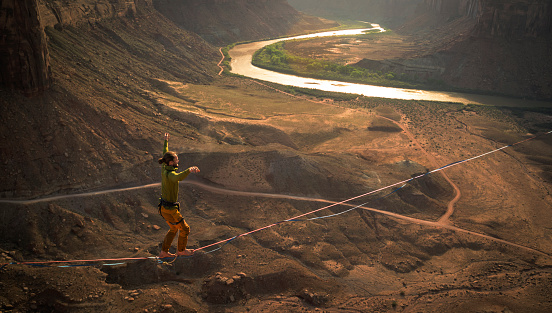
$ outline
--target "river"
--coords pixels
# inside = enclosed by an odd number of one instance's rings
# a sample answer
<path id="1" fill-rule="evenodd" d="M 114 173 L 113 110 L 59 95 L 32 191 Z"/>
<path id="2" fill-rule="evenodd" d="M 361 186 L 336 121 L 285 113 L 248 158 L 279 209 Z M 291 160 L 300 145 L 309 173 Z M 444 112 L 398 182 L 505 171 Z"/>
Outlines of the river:
<path id="1" fill-rule="evenodd" d="M 231 59 L 230 65 L 232 69 L 231 72 L 252 78 L 284 85 L 316 89 L 327 91 L 357 94 L 368 96 L 394 99 L 439 101 L 500 106 L 531 107 L 552 107 L 552 102 L 536 101 L 513 98 L 451 92 L 433 91 L 410 89 L 387 87 L 318 79 L 308 78 L 285 74 L 259 68 L 252 65 L 252 57 L 254 52 L 266 46 L 280 41 L 296 39 L 332 36 L 361 34 L 365 31 L 377 29 L 384 31 L 378 24 L 372 24 L 372 28 L 355 29 L 325 32 L 249 43 L 236 46 L 229 51 Z"/>

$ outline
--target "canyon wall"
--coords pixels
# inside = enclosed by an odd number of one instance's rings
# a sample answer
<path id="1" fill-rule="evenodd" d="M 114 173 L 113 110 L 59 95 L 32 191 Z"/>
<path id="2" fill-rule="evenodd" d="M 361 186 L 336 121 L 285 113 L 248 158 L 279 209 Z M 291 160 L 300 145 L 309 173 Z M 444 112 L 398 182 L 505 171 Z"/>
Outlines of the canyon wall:
<path id="1" fill-rule="evenodd" d="M 39 3 L 43 26 L 52 26 L 61 27 L 69 25 L 76 26 L 83 24 L 91 24 L 106 18 L 123 17 L 133 17 L 137 15 L 137 5 L 152 6 L 151 0 L 135 0 L 131 1 L 121 0 L 75 0 L 71 1 L 49 0 L 38 0 Z"/>
<path id="2" fill-rule="evenodd" d="M 344 0 L 340 1 L 330 0 L 288 0 L 289 3 L 298 10 L 312 15 L 321 16 L 333 19 L 342 19 L 347 20 L 352 19 L 383 24 L 384 26 L 391 27 L 396 26 L 404 22 L 414 14 L 418 5 L 423 0 Z"/>
<path id="3" fill-rule="evenodd" d="M 0 31 L 1 35 L 0 40 L 0 86 L 4 86 L 9 89 L 21 90 L 27 96 L 39 95 L 51 85 L 51 72 L 48 48 L 44 28 L 48 26 L 52 26 L 61 29 L 65 26 L 76 26 L 84 24 L 90 24 L 106 18 L 136 15 L 136 3 L 152 6 L 151 0 L 137 0 L 133 1 L 117 0 L 81 0 L 71 1 L 45 0 L 5 0 L 0 2 Z"/>
<path id="4" fill-rule="evenodd" d="M 398 33 L 410 37 L 413 42 L 421 43 L 415 56 L 409 58 L 380 61 L 366 60 L 359 62 L 359 66 L 414 76 L 419 79 L 432 79 L 463 90 L 496 93 L 510 96 L 543 99 L 552 99 L 552 39 L 552 3 L 548 0 L 422 0 L 412 18 L 394 30 Z"/>
<path id="5" fill-rule="evenodd" d="M 10 89 L 20 90 L 26 95 L 30 96 L 39 94 L 50 86 L 50 72 L 49 57 L 46 38 L 41 22 L 37 0 L 5 0 L 0 2 L 0 86 L 5 86 Z"/>
<path id="6" fill-rule="evenodd" d="M 423 4 L 420 8 L 419 12 L 431 11 L 432 12 L 449 16 L 450 17 L 466 16 L 472 18 L 477 18 L 481 10 L 483 2 L 482 0 L 445 0 L 447 1 L 439 0 L 424 0 Z"/>
<path id="7" fill-rule="evenodd" d="M 286 0 L 204 0 L 200 1 L 190 0 L 153 0 L 156 9 L 178 25 L 188 30 L 198 34 L 207 41 L 213 44 L 222 45 L 238 41 L 253 40 L 304 32 L 337 26 L 336 23 L 301 14 L 288 4 Z"/>
<path id="8" fill-rule="evenodd" d="M 425 0 L 419 9 L 440 18 L 441 23 L 430 25 L 432 35 L 441 31 L 457 32 L 457 37 L 450 43 L 441 45 L 440 51 L 418 61 L 425 62 L 429 59 L 438 60 L 439 65 L 446 69 L 440 78 L 446 83 L 457 87 L 494 92 L 513 96 L 543 99 L 552 99 L 552 42 L 552 2 L 548 0 Z M 463 25 L 470 25 L 462 30 L 458 25 L 460 20 Z"/>
<path id="9" fill-rule="evenodd" d="M 478 18 L 478 23 L 475 32 L 479 35 L 521 38 L 526 37 L 549 37 L 552 33 L 552 2 L 547 0 L 535 0 L 531 1 L 489 1 L 483 8 Z"/>
<path id="10" fill-rule="evenodd" d="M 472 18 L 477 20 L 473 35 L 487 37 L 496 36 L 506 38 L 516 38 L 549 36 L 552 32 L 552 2 L 548 0 L 434 0 L 424 0 L 421 11 L 428 11 L 446 16 L 449 18 L 455 18 L 462 16 Z"/>
<path id="11" fill-rule="evenodd" d="M 51 79 L 47 41 L 44 31 L 44 27 L 52 27 L 61 31 L 65 27 L 92 27 L 103 20 L 123 18 L 129 21 L 136 21 L 142 18 L 161 18 L 157 14 L 156 8 L 174 23 L 187 30 L 200 35 L 205 40 L 218 45 L 222 45 L 237 41 L 252 40 L 304 32 L 337 26 L 335 22 L 328 21 L 299 13 L 284 0 L 204 0 L 200 1 L 184 0 L 56 0 L 5 0 L 0 2 L 1 37 L 0 42 L 0 86 L 21 90 L 28 95 L 39 94 L 50 86 Z"/>

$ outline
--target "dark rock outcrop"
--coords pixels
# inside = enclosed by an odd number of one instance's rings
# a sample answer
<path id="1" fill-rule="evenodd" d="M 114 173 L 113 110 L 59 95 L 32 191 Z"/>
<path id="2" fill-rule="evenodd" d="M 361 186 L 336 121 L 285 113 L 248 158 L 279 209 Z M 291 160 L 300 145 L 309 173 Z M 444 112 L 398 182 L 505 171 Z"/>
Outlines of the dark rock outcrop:
<path id="1" fill-rule="evenodd" d="M 473 35 L 477 36 L 490 37 L 517 38 L 550 36 L 552 32 L 552 2 L 545 0 L 520 0 L 516 1 L 500 0 L 489 1 L 477 0 L 424 0 L 421 11 L 431 12 L 442 15 L 448 18 L 468 17 L 477 20 Z"/>
<path id="2" fill-rule="evenodd" d="M 519 38 L 528 37 L 536 38 L 545 36 L 549 37 L 552 33 L 552 2 L 544 0 L 538 1 L 521 1 L 514 3 L 495 3 L 485 6 L 479 16 L 479 20 L 476 29 L 478 35 L 498 36 L 506 38 L 511 37 Z"/>
<path id="3" fill-rule="evenodd" d="M 50 69 L 47 42 L 41 23 L 37 0 L 6 0 L 0 2 L 0 35 L 0 79 L 0 84 L 10 89 L 17 89 L 29 96 L 39 94 L 50 86 Z"/>

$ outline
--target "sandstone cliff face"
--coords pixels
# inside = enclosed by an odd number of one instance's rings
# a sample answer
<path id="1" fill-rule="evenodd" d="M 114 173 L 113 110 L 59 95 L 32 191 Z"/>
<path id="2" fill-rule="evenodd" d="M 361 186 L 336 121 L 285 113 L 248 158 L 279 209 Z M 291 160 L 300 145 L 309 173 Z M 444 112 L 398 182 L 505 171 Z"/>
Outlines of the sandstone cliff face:
<path id="1" fill-rule="evenodd" d="M 70 2 L 57 0 L 39 0 L 39 3 L 43 26 L 54 26 L 61 27 L 65 25 L 77 26 L 84 23 L 93 23 L 106 18 L 121 17 L 132 17 L 136 15 L 137 11 L 137 5 L 152 5 L 151 0 L 135 0 L 131 1 L 119 0 L 75 0 Z"/>
<path id="2" fill-rule="evenodd" d="M 0 35 L 0 80 L 0 84 L 9 88 L 21 90 L 25 94 L 29 96 L 39 94 L 50 86 L 50 71 L 49 58 L 46 38 L 41 23 L 38 7 L 36 0 L 6 0 L 0 2 Z"/>
<path id="3" fill-rule="evenodd" d="M 20 90 L 26 95 L 31 96 L 40 94 L 51 85 L 51 72 L 48 48 L 44 28 L 51 25 L 61 29 L 64 25 L 76 26 L 85 23 L 92 23 L 102 19 L 120 16 L 133 16 L 136 12 L 136 3 L 151 4 L 151 0 L 138 0 L 134 1 L 116 0 L 79 0 L 70 2 L 53 0 L 6 0 L 0 2 L 0 31 L 1 35 L 0 40 L 0 86 L 5 86 L 10 89 Z"/>
<path id="4" fill-rule="evenodd" d="M 552 58 L 550 52 L 552 48 L 550 41 L 552 37 L 552 2 L 544 0 L 425 0 L 420 9 L 442 17 L 442 22 L 436 28 L 447 29 L 456 21 L 462 20 L 465 25 L 472 25 L 452 43 L 443 45 L 441 51 L 431 56 L 432 60 L 438 59 L 440 64 L 446 69 L 440 78 L 447 83 L 463 88 L 496 92 L 515 96 L 548 99 L 552 99 Z"/>
<path id="5" fill-rule="evenodd" d="M 199 35 L 209 42 L 217 45 L 221 45 L 239 41 L 259 39 L 337 26 L 334 22 L 325 21 L 318 18 L 305 16 L 294 9 L 284 0 L 204 0 L 200 1 L 190 0 L 153 0 L 156 9 L 178 25 Z"/>
<path id="6" fill-rule="evenodd" d="M 477 20 L 473 35 L 488 37 L 493 36 L 515 38 L 534 37 L 549 36 L 552 31 L 552 2 L 545 0 L 519 0 L 515 1 L 509 0 L 424 0 L 422 10 L 427 10 L 453 18 L 460 16 L 468 17 Z"/>
<path id="7" fill-rule="evenodd" d="M 479 16 L 478 24 L 476 30 L 478 35 L 485 35 L 517 38 L 550 36 L 552 33 L 552 2 L 545 0 L 534 0 L 530 1 L 519 1 L 515 2 L 509 1 L 493 1 L 484 6 Z"/>

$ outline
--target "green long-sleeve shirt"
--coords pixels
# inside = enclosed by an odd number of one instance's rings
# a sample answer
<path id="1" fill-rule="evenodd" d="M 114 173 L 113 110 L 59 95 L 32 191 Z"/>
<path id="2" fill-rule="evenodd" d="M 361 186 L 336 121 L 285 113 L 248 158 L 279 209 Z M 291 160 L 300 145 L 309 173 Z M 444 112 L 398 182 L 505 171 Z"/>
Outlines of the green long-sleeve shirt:
<path id="1" fill-rule="evenodd" d="M 179 173 L 176 173 L 176 167 L 170 166 L 163 164 L 162 167 L 162 197 L 165 201 L 172 202 L 177 202 L 178 200 L 179 182 L 185 179 L 190 173 L 189 169 Z M 168 142 L 166 139 L 164 143 L 163 156 L 168 150 Z M 169 206 L 165 208 L 170 208 Z"/>

